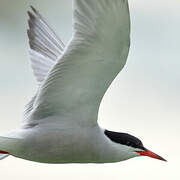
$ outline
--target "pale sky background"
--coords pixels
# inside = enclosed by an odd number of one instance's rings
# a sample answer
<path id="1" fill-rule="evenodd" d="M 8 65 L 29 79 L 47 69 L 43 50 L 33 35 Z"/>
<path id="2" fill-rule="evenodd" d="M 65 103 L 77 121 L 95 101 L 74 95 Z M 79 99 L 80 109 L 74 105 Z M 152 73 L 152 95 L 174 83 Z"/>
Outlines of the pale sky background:
<path id="1" fill-rule="evenodd" d="M 96 164 L 54 165 L 36 163 L 11 157 L 0 161 L 0 179 L 11 180 L 29 180 L 33 179 L 54 180 L 90 180 L 94 179 L 105 180 L 130 180 L 134 179 L 141 180 L 164 179 L 162 180 L 180 179 L 179 166 L 180 154 L 180 0 L 129 0 L 132 26 L 131 31 L 131 48 L 126 67 L 119 75 L 111 86 L 102 102 L 99 117 L 99 124 L 107 129 L 130 133 L 140 138 L 146 147 L 167 159 L 168 163 L 144 157 L 140 158 L 136 158 L 118 163 L 97 165 Z M 10 0 L 0 0 L 0 108 L 0 131 L 2 132 L 19 127 L 22 118 L 22 114 L 24 106 L 33 94 L 36 88 L 36 83 L 29 65 L 28 48 L 28 40 L 26 35 L 27 23 L 27 16 L 26 12 L 29 8 L 29 5 L 33 5 L 43 14 L 66 44 L 71 37 L 72 9 L 71 0 Z"/>

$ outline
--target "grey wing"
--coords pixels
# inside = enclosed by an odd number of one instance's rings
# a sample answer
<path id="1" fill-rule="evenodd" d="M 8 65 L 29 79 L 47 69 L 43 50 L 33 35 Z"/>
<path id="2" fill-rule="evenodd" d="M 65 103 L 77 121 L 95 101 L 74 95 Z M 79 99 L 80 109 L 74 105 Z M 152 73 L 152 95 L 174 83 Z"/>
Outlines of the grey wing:
<path id="1" fill-rule="evenodd" d="M 28 33 L 30 49 L 29 51 L 31 63 L 32 68 L 38 84 L 38 89 L 42 84 L 43 82 L 46 78 L 49 72 L 53 67 L 55 65 L 58 58 L 62 53 L 64 49 L 65 45 L 63 43 L 52 29 L 48 24 L 46 21 L 35 8 L 31 7 L 32 8 L 32 12 L 28 12 L 29 18 L 28 25 L 29 23 L 29 28 L 27 32 Z M 32 111 L 34 106 L 34 102 L 36 98 L 37 93 L 25 107 L 24 115 L 24 119 L 27 120 Z"/>
<path id="2" fill-rule="evenodd" d="M 128 4 L 128 0 L 74 0 L 73 12 L 73 37 L 62 56 L 58 60 L 56 64 L 49 73 L 47 78 L 39 90 L 39 93 L 35 101 L 35 108 L 31 116 L 31 121 L 36 121 L 51 116 L 56 116 L 61 117 L 61 121 L 69 121 L 69 124 L 75 122 L 78 124 L 88 124 L 92 125 L 97 123 L 97 116 L 100 103 L 106 91 L 114 79 L 124 66 L 126 62 L 129 50 L 130 42 L 130 20 Z"/>

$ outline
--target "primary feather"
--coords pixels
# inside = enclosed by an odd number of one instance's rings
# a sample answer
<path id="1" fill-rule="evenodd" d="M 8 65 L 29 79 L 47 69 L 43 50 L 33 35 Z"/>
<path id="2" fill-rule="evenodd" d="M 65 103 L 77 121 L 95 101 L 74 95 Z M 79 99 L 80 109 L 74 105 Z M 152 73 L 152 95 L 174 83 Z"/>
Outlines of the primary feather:
<path id="1" fill-rule="evenodd" d="M 44 18 L 42 16 L 35 8 L 31 6 L 33 12 L 28 11 L 29 18 L 28 22 L 29 26 L 28 33 L 30 49 L 29 51 L 32 68 L 37 81 L 39 87 L 38 88 L 40 87 L 47 76 L 49 71 L 50 71 L 55 64 L 58 59 L 63 52 L 65 46 L 64 44 L 48 24 Z M 36 98 L 36 94 L 25 107 L 24 116 L 24 118 L 26 121 L 29 117 L 34 107 L 34 102 Z"/>

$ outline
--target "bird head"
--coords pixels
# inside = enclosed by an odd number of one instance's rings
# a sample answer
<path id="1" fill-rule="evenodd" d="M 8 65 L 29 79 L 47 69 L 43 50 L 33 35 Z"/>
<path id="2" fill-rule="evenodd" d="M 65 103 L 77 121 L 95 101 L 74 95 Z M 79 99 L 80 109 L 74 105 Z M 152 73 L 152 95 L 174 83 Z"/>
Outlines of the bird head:
<path id="1" fill-rule="evenodd" d="M 109 139 L 115 143 L 117 143 L 123 146 L 126 151 L 128 151 L 129 155 L 129 158 L 139 156 L 146 156 L 160 160 L 165 161 L 166 161 L 165 159 L 149 150 L 145 148 L 142 142 L 137 138 L 129 134 L 125 133 L 114 132 L 106 130 L 105 129 L 105 134 Z"/>

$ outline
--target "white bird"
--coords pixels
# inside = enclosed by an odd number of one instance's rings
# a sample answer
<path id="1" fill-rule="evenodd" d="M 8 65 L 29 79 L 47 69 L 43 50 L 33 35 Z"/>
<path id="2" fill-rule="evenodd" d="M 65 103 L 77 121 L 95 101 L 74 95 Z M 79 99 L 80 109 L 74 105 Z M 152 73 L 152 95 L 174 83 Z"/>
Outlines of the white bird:
<path id="1" fill-rule="evenodd" d="M 128 55 L 130 43 L 130 20 L 128 4 L 128 0 L 74 0 L 73 11 L 73 36 L 66 47 L 36 9 L 32 8 L 32 12 L 28 12 L 29 16 L 29 28 L 28 33 L 30 45 L 30 54 L 33 71 L 38 83 L 38 90 L 36 94 L 28 104 L 25 109 L 23 125 L 18 129 L 0 136 L 0 157 L 2 159 L 10 155 L 28 160 L 45 163 L 102 163 L 117 162 L 140 156 L 147 156 L 165 161 L 165 159 L 146 149 L 138 138 L 128 134 L 109 131 L 100 127 L 97 122 L 98 112 L 101 101 L 106 91 L 114 79 L 124 66 Z"/>

